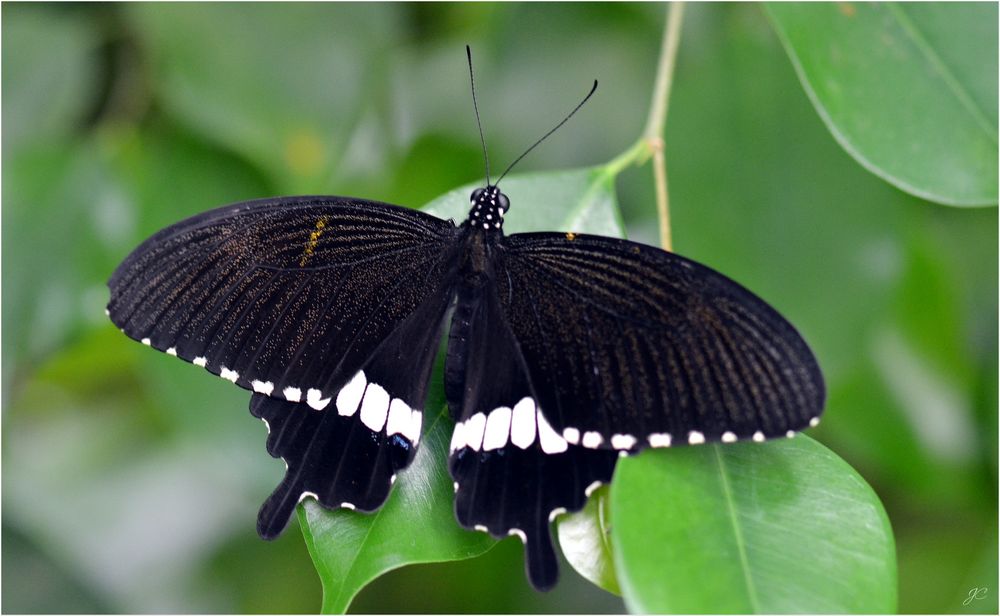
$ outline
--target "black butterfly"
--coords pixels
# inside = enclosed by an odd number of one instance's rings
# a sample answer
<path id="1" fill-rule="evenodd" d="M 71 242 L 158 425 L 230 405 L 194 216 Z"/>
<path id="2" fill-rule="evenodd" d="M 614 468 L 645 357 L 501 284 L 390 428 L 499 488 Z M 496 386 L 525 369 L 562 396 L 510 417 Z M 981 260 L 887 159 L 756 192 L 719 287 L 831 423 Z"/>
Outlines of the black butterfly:
<path id="1" fill-rule="evenodd" d="M 792 325 L 762 300 L 725 276 L 682 256 L 626 240 L 571 233 L 502 233 L 509 200 L 487 177 L 487 186 L 472 192 L 469 218 L 460 225 L 403 207 L 346 197 L 287 197 L 239 203 L 204 213 L 159 231 L 129 255 L 110 278 L 109 318 L 130 337 L 193 363 L 254 392 L 249 409 L 268 424 L 267 452 L 287 462 L 285 478 L 260 509 L 257 530 L 264 539 L 279 535 L 299 502 L 310 495 L 326 507 L 374 511 L 385 502 L 397 474 L 409 465 L 419 444 L 425 397 L 441 335 L 452 308 L 444 378 L 446 395 L 455 426 L 448 463 L 456 491 L 455 511 L 460 525 L 499 537 L 517 534 L 525 544 L 528 578 L 537 589 L 552 588 L 559 575 L 549 525 L 561 513 L 580 510 L 593 489 L 610 479 L 618 457 L 651 447 L 785 437 L 818 421 L 825 395 L 821 373 L 811 351 Z"/>

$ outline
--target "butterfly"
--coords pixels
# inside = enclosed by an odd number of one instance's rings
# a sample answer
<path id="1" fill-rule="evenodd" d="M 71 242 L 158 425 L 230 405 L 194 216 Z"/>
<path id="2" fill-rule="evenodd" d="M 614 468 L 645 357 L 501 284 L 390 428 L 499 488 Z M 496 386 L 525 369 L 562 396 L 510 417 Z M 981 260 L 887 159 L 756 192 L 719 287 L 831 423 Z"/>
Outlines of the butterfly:
<path id="1" fill-rule="evenodd" d="M 489 177 L 488 159 L 485 185 L 471 193 L 469 217 L 460 224 L 408 208 L 351 197 L 301 196 L 247 201 L 208 211 L 161 230 L 132 251 L 111 276 L 108 316 L 130 338 L 196 365 L 253 392 L 249 410 L 268 425 L 267 452 L 286 461 L 286 476 L 259 510 L 257 530 L 264 539 L 278 536 L 301 500 L 312 497 L 325 507 L 373 512 L 387 500 L 396 477 L 412 462 L 420 441 L 428 387 L 440 341 L 448 333 L 443 385 L 454 427 L 447 464 L 455 487 L 455 514 L 462 527 L 523 540 L 528 579 L 538 590 L 554 587 L 559 571 L 549 526 L 559 515 L 580 510 L 595 487 L 610 481 L 618 458 L 650 448 L 787 437 L 819 421 L 826 393 L 818 362 L 797 330 L 771 306 L 726 276 L 680 255 L 631 241 L 569 232 L 503 233 L 510 200 Z"/>

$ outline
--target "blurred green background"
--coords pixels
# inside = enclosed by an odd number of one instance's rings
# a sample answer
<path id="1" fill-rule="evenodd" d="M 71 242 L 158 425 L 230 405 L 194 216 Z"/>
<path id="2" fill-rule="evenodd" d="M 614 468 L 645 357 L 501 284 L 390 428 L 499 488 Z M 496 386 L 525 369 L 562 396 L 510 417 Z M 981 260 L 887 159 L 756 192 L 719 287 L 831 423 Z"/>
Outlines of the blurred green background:
<path id="1" fill-rule="evenodd" d="M 119 261 L 142 239 L 169 223 L 224 203 L 270 195 L 312 193 L 353 195 L 414 206 L 483 175 L 462 45 L 474 48 L 484 125 L 494 167 L 504 165 L 553 124 L 599 78 L 602 86 L 580 116 L 521 164 L 522 172 L 599 165 L 633 144 L 645 121 L 666 7 L 655 4 L 56 4 L 3 4 L 2 402 L 3 612 L 309 612 L 318 610 L 321 588 L 297 529 L 270 544 L 254 535 L 255 510 L 282 476 L 282 464 L 264 453 L 265 428 L 248 415 L 246 392 L 124 338 L 104 317 L 105 281 Z M 864 170 L 837 145 L 810 104 L 760 5 L 697 4 L 686 11 L 666 135 L 675 249 L 730 275 L 772 302 L 805 334 L 819 357 L 831 392 L 826 416 L 814 435 L 856 467 L 881 495 L 893 524 L 899 558 L 900 612 L 997 612 L 997 210 L 947 208 L 904 194 Z M 509 539 L 474 561 L 410 567 L 386 575 L 361 593 L 351 609 L 362 612 L 610 612 L 623 610 L 621 600 L 590 585 L 565 566 L 561 586 L 545 596 L 531 591 L 524 580 L 520 543 Z M 649 167 L 627 171 L 617 185 L 631 238 L 657 242 Z M 985 598 L 962 605 L 973 587 L 989 587 Z"/>

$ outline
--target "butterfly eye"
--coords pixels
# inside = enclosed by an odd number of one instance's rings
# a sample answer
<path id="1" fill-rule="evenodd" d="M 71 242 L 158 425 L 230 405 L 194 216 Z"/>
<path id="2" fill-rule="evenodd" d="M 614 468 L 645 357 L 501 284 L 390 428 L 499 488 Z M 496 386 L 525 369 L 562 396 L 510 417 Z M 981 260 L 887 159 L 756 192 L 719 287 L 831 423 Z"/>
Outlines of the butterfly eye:
<path id="1" fill-rule="evenodd" d="M 509 199 L 502 193 L 500 193 L 498 199 L 498 204 L 505 213 L 509 209 L 510 205 Z"/>
<path id="2" fill-rule="evenodd" d="M 478 201 L 485 191 L 485 188 L 478 188 L 472 192 L 471 197 L 471 201 L 475 202 Z"/>

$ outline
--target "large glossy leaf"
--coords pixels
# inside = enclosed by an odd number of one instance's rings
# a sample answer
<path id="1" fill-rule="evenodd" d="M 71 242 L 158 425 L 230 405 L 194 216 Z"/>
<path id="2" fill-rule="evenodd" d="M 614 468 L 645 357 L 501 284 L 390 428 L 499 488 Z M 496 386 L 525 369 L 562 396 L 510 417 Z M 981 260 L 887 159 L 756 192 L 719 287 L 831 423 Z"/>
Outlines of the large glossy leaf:
<path id="1" fill-rule="evenodd" d="M 369 515 L 341 510 L 329 511 L 308 500 L 299 510 L 299 517 L 310 551 L 324 587 L 323 612 L 344 612 L 359 590 L 382 573 L 407 564 L 449 561 L 473 557 L 487 551 L 496 542 L 485 535 L 466 531 L 459 527 L 453 516 L 453 486 L 447 468 L 448 447 L 453 423 L 447 413 L 441 388 L 443 376 L 439 365 L 432 376 L 432 389 L 427 408 L 436 411 L 435 419 L 425 429 L 422 443 L 412 467 L 401 473 L 389 500 L 379 511 Z M 614 175 L 602 166 L 598 168 L 516 176 L 506 179 L 502 188 L 511 200 L 511 210 L 505 220 L 505 230 L 511 233 L 532 230 L 568 230 L 615 235 L 622 233 L 613 187 Z M 441 217 L 463 221 L 469 209 L 469 195 L 477 185 L 471 184 L 449 192 L 428 204 L 424 209 Z"/>
<path id="2" fill-rule="evenodd" d="M 601 487 L 589 497 L 583 509 L 578 512 L 564 515 L 557 518 L 558 537 L 563 553 L 567 560 L 580 574 L 598 586 L 616 595 L 620 595 L 620 589 L 615 573 L 612 543 L 609 486 L 605 485 Z"/>
<path id="3" fill-rule="evenodd" d="M 485 534 L 463 531 L 454 520 L 452 480 L 448 474 L 446 462 L 453 423 L 447 416 L 441 388 L 437 387 L 429 402 L 429 407 L 439 410 L 425 428 L 422 443 L 412 466 L 401 474 L 390 499 L 379 511 L 369 515 L 342 510 L 333 511 L 325 510 L 313 500 L 306 500 L 304 508 L 299 506 L 299 519 L 307 544 L 323 585 L 322 612 L 342 614 L 360 589 L 384 572 L 408 564 L 457 560 L 480 555 L 496 543 Z"/>
<path id="4" fill-rule="evenodd" d="M 776 3 L 767 8 L 811 101 L 839 143 L 861 164 L 898 188 L 932 201 L 959 206 L 997 204 L 998 156 L 997 115 L 998 106 L 997 11 L 996 3 Z"/>
<path id="5" fill-rule="evenodd" d="M 611 514 L 614 521 L 614 549 L 623 595 L 631 611 L 650 613 L 790 613 L 893 612 L 896 605 L 896 569 L 893 537 L 885 511 L 872 489 L 850 466 L 816 441 L 802 435 L 763 444 L 747 443 L 648 451 L 620 462 L 612 485 Z"/>

